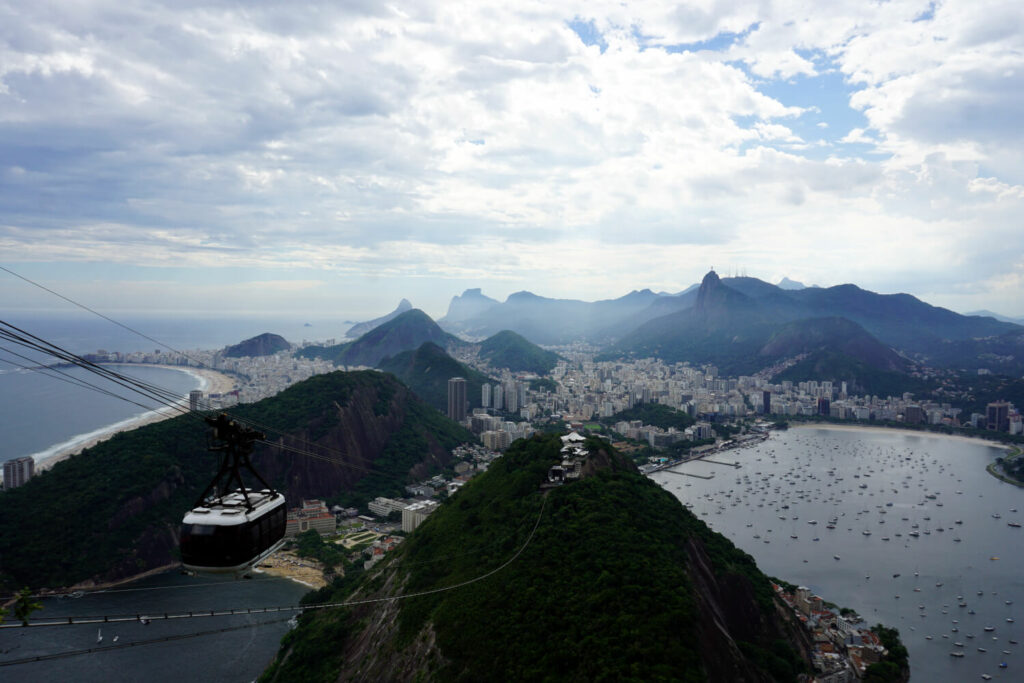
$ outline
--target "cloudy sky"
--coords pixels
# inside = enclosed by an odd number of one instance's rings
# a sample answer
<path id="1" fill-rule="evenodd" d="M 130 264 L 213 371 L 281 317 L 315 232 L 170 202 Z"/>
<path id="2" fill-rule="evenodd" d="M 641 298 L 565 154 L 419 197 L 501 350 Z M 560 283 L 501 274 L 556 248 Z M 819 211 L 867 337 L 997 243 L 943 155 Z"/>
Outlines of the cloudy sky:
<path id="1" fill-rule="evenodd" d="M 391 310 L 401 296 L 439 317 L 453 295 L 473 286 L 498 299 L 525 288 L 548 297 L 611 298 L 639 288 L 679 292 L 713 267 L 776 282 L 784 276 L 824 286 L 850 282 L 881 292 L 908 291 L 936 305 L 1024 316 L 1024 18 L 1018 0 L 927 2 L 915 0 L 587 2 L 386 2 L 44 1 L 0 0 L 0 264 L 108 312 L 230 310 L 369 317 Z M 0 309 L 58 307 L 62 304 L 0 272 Z"/>

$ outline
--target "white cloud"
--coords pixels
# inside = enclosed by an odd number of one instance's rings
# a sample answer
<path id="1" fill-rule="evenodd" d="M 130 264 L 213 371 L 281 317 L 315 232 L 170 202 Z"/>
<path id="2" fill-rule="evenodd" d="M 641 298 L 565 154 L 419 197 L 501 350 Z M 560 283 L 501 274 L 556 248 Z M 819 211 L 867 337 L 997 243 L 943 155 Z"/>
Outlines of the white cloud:
<path id="1" fill-rule="evenodd" d="M 865 4 L 857 0 L 824 3 L 780 2 L 548 3 L 309 3 L 285 9 L 211 2 L 7 4 L 0 38 L 0 246 L 10 257 L 30 261 L 325 270 L 362 277 L 431 278 L 438 293 L 453 279 L 524 277 L 517 288 L 546 283 L 610 296 L 643 284 L 628 279 L 640 272 L 670 287 L 687 285 L 709 262 L 741 257 L 750 270 L 797 272 L 819 283 L 855 278 L 884 284 L 888 273 L 904 273 L 916 283 L 930 267 L 953 287 L 988 268 L 1012 278 L 1021 264 L 964 236 L 981 229 L 1011 239 L 1024 204 L 1019 121 L 1024 119 L 1024 28 L 1014 2 L 946 2 L 924 21 L 925 0 Z M 781 81 L 798 90 L 837 68 L 851 89 L 819 101 L 786 101 L 764 94 Z M 928 261 L 913 267 L 877 256 L 895 235 L 928 235 Z M 545 255 L 551 246 L 600 261 L 601 278 L 580 267 L 576 286 Z M 603 45 L 587 45 L 569 26 L 574 20 L 593 26 Z M 835 115 L 836 102 L 846 98 L 865 120 Z M 717 35 L 722 49 L 668 49 L 679 44 L 713 45 Z M 819 236 L 827 228 L 841 248 L 823 248 Z M 788 259 L 815 263 L 798 272 L 779 264 Z M 693 261 L 692 274 L 679 276 L 680 259 Z"/>

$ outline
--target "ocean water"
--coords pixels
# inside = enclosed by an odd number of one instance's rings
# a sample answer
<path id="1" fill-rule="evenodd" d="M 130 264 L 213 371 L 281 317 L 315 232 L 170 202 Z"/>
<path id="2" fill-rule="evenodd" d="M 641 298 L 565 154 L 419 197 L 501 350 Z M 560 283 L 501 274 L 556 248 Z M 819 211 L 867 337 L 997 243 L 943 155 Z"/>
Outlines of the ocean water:
<path id="1" fill-rule="evenodd" d="M 351 324 L 342 317 L 319 319 L 225 316 L 216 317 L 116 316 L 117 321 L 163 344 L 159 344 L 87 312 L 44 313 L 7 311 L 0 314 L 3 320 L 29 333 L 77 354 L 93 353 L 99 350 L 127 352 L 165 350 L 219 349 L 265 332 L 279 334 L 294 343 L 340 339 Z M 147 412 L 144 408 L 54 379 L 44 373 L 21 370 L 3 361 L 8 359 L 24 366 L 27 362 L 0 349 L 0 461 L 31 454 L 39 461 L 65 447 L 87 440 L 96 434 Z M 132 365 L 119 367 L 120 371 L 185 396 L 200 385 L 195 377 L 181 371 Z M 149 410 L 158 406 L 77 368 L 62 371 L 143 403 Z M 8 341 L 0 345 L 20 353 L 28 354 Z M 53 360 L 38 355 L 39 362 L 48 363 Z"/>
<path id="2" fill-rule="evenodd" d="M 986 672 L 995 679 L 1024 681 L 1024 648 L 1009 641 L 1024 638 L 1024 592 L 1024 528 L 1010 527 L 1009 522 L 1024 523 L 1024 491 L 990 476 L 984 467 L 1006 451 L 964 439 L 893 431 L 799 428 L 776 434 L 757 447 L 727 452 L 714 459 L 741 463 L 740 469 L 697 461 L 653 476 L 701 519 L 753 556 L 764 573 L 808 587 L 827 601 L 857 610 L 871 626 L 879 622 L 899 629 L 910 656 L 912 679 L 939 683 L 979 679 Z M 949 655 L 963 651 L 963 659 Z"/>
<path id="3" fill-rule="evenodd" d="M 351 324 L 341 316 L 322 319 L 309 319 L 263 316 L 239 316 L 227 315 L 214 317 L 115 315 L 110 317 L 147 337 L 141 336 L 90 313 L 74 311 L 55 313 L 6 311 L 0 313 L 0 319 L 77 354 L 89 353 L 99 350 L 129 352 L 150 352 L 168 347 L 184 351 L 192 349 L 219 349 L 266 332 L 280 335 L 293 344 L 300 344 L 304 341 L 321 341 L 332 338 L 340 341 Z M 163 343 L 159 346 L 146 337 Z"/>
<path id="4" fill-rule="evenodd" d="M 15 369 L 0 363 L 0 433 L 3 437 L 0 447 L 0 461 L 31 454 L 39 462 L 61 449 L 87 440 L 116 424 L 129 421 L 160 406 L 156 403 L 80 368 L 62 368 L 61 372 L 69 377 L 86 381 L 142 404 L 136 405 L 62 380 L 38 371 Z M 183 398 L 187 397 L 190 390 L 201 387 L 201 379 L 184 371 L 139 365 L 115 366 L 118 372 L 164 388 Z"/>
<path id="5" fill-rule="evenodd" d="M 286 613 L 151 621 L 147 626 L 137 622 L 14 629 L 0 629 L 0 680 L 24 683 L 67 681 L 102 683 L 137 681 L 176 683 L 187 681 L 246 683 L 255 679 L 276 654 L 281 637 L 288 631 L 287 619 L 296 613 Z M 257 574 L 252 580 L 184 576 L 173 571 L 104 592 L 90 593 L 76 599 L 44 599 L 40 616 L 78 616 L 138 614 L 295 605 L 308 588 L 292 581 Z M 5 666 L 4 662 L 98 648 L 98 652 Z M 185 638 L 148 644 L 141 642 L 158 640 L 169 635 Z M 137 646 L 117 649 L 133 642 Z"/>

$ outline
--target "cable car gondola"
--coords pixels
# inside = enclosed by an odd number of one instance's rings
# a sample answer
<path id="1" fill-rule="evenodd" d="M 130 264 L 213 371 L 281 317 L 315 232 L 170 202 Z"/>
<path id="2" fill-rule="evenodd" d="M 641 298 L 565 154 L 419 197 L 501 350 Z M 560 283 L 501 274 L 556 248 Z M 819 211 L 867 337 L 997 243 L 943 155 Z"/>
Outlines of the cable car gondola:
<path id="1" fill-rule="evenodd" d="M 265 439 L 263 434 L 242 426 L 222 414 L 215 418 L 205 418 L 213 428 L 211 451 L 222 451 L 224 456 L 218 473 L 183 519 L 180 532 L 180 547 L 184 569 L 195 572 L 242 575 L 282 545 L 286 524 L 285 498 L 264 480 L 252 466 L 249 458 L 255 441 Z M 245 487 L 241 477 L 240 467 L 247 469 L 265 487 L 259 490 Z"/>

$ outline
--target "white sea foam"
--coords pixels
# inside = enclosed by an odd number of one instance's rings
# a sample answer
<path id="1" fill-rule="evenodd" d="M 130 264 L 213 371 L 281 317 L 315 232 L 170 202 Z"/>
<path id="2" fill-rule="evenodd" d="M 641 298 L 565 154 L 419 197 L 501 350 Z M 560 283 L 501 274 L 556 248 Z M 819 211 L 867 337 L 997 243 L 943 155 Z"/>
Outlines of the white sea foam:
<path id="1" fill-rule="evenodd" d="M 93 441 L 104 440 L 117 433 L 138 425 L 158 416 L 169 416 L 178 412 L 168 408 L 162 408 L 155 410 L 142 412 L 113 424 L 102 427 L 92 431 L 76 435 L 65 441 L 49 447 L 41 451 L 31 454 L 38 467 L 46 464 L 51 459 L 76 450 Z M 181 401 L 177 404 L 187 407 L 187 401 Z"/>

